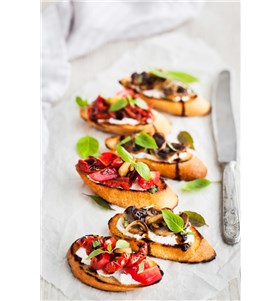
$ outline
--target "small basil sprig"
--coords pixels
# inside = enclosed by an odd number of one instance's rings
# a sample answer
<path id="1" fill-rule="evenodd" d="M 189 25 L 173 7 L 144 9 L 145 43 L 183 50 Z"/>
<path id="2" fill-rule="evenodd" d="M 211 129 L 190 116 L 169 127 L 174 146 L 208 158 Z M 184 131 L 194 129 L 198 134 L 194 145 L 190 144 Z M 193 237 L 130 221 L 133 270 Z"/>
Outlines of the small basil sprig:
<path id="1" fill-rule="evenodd" d="M 175 80 L 182 82 L 187 84 L 199 81 L 196 77 L 190 74 L 184 73 L 186 72 L 168 70 L 154 69 L 150 71 L 150 73 L 161 78 Z"/>
<path id="2" fill-rule="evenodd" d="M 190 148 L 194 150 L 195 149 L 194 146 L 194 142 L 192 136 L 186 131 L 182 131 L 178 134 L 177 138 L 180 143 L 188 145 Z"/>
<path id="3" fill-rule="evenodd" d="M 191 181 L 185 182 L 183 186 L 182 185 L 182 190 L 189 192 L 196 191 L 200 190 L 201 189 L 206 187 L 212 183 L 210 180 L 203 178 L 199 179 L 198 179 Z"/>
<path id="4" fill-rule="evenodd" d="M 115 102 L 110 106 L 109 111 L 112 112 L 120 110 L 127 106 L 128 102 L 126 99 L 122 98 L 120 99 Z"/>
<path id="5" fill-rule="evenodd" d="M 195 226 L 197 227 L 201 227 L 205 225 L 207 225 L 204 218 L 198 213 L 197 212 L 189 211 L 183 211 L 188 215 L 190 223 Z"/>
<path id="6" fill-rule="evenodd" d="M 87 135 L 79 139 L 76 145 L 76 148 L 79 155 L 83 159 L 91 155 L 97 156 L 99 153 L 99 141 L 94 138 Z"/>
<path id="7" fill-rule="evenodd" d="M 116 151 L 123 161 L 131 163 L 131 164 L 136 170 L 142 178 L 143 178 L 147 181 L 151 179 L 151 175 L 149 167 L 144 163 L 142 162 L 136 162 L 135 158 L 123 147 L 119 144 L 118 144 L 116 148 Z"/>
<path id="8" fill-rule="evenodd" d="M 149 149 L 154 149 L 158 148 L 158 147 L 154 138 L 148 134 L 144 132 L 142 133 L 140 133 L 135 136 L 135 144 L 136 144 L 142 147 Z"/>
<path id="9" fill-rule="evenodd" d="M 168 228 L 172 231 L 177 233 L 180 232 L 184 232 L 185 234 L 184 227 L 184 222 L 183 218 L 176 214 L 168 210 L 162 210 L 163 218 Z"/>
<path id="10" fill-rule="evenodd" d="M 96 203 L 101 207 L 108 210 L 114 210 L 109 204 L 108 202 L 101 197 L 96 195 L 90 195 L 82 193 L 84 194 L 84 195 L 89 197 Z"/>
<path id="11" fill-rule="evenodd" d="M 195 234 L 192 232 L 185 232 L 184 225 L 184 221 L 182 217 L 168 210 L 162 210 L 163 218 L 168 228 L 172 231 L 177 233 L 186 234 Z M 183 211 L 188 215 L 190 223 L 195 226 L 200 227 L 206 225 L 207 225 L 204 218 L 199 214 L 195 212 L 191 211 Z"/>
<path id="12" fill-rule="evenodd" d="M 132 140 L 132 137 L 130 136 L 128 136 L 126 137 L 118 143 L 118 145 L 122 145 L 127 143 L 128 142 Z"/>
<path id="13" fill-rule="evenodd" d="M 90 253 L 86 259 L 88 260 L 103 253 L 107 253 L 111 254 L 113 253 L 115 249 L 122 248 L 127 248 L 131 245 L 126 241 L 121 239 L 116 242 L 116 245 L 114 249 L 112 249 L 112 245 L 110 244 L 108 245 L 107 250 L 98 249 L 94 250 Z"/>
<path id="14" fill-rule="evenodd" d="M 84 107 L 88 105 L 88 104 L 87 100 L 84 100 L 79 96 L 76 97 L 76 102 L 80 107 Z"/>
<path id="15" fill-rule="evenodd" d="M 133 99 L 130 95 L 126 97 L 128 98 L 122 98 L 118 100 L 111 104 L 109 111 L 112 112 L 120 110 L 124 108 L 129 104 L 132 106 L 136 105 L 137 106 L 147 111 L 148 107 L 147 103 L 143 100 L 139 98 L 135 99 Z"/>

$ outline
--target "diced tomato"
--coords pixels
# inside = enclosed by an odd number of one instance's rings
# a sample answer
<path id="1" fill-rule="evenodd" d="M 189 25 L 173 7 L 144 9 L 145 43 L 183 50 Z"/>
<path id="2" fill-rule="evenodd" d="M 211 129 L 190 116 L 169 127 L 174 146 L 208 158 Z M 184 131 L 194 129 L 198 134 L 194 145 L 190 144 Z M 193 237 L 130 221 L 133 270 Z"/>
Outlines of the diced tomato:
<path id="1" fill-rule="evenodd" d="M 82 247 L 86 249 L 86 252 L 88 256 L 91 253 L 92 249 L 92 242 L 96 239 L 92 236 L 85 236 L 87 237 L 83 237 L 80 241 L 79 239 L 78 244 Z"/>
<path id="2" fill-rule="evenodd" d="M 133 90 L 129 89 L 126 89 L 122 90 L 116 93 L 116 95 L 122 97 L 126 97 L 130 95 L 131 96 L 135 95 L 134 94 Z"/>
<path id="3" fill-rule="evenodd" d="M 113 179 L 117 178 L 119 176 L 117 171 L 116 168 L 112 167 L 108 167 L 98 171 L 94 172 L 90 174 L 89 175 L 90 178 L 95 181 L 102 182 Z"/>
<path id="4" fill-rule="evenodd" d="M 99 270 L 103 268 L 107 263 L 109 263 L 111 256 L 111 255 L 107 253 L 103 253 L 97 256 L 98 257 L 93 257 L 91 260 L 90 264 L 90 268 L 94 270 Z"/>
<path id="5" fill-rule="evenodd" d="M 110 180 L 106 180 L 108 181 L 103 182 L 106 186 L 111 187 L 115 187 L 122 188 L 128 191 L 131 186 L 130 182 L 130 178 L 128 177 L 121 177 L 116 179 Z"/>
<path id="6" fill-rule="evenodd" d="M 89 166 L 86 161 L 82 160 L 79 160 L 77 166 L 80 170 L 86 173 L 90 173 L 93 171 L 91 171 Z"/>
<path id="7" fill-rule="evenodd" d="M 115 159 L 120 159 L 120 157 L 115 154 L 111 152 L 103 152 L 98 159 L 106 166 L 108 166 L 112 164 Z"/>
<path id="8" fill-rule="evenodd" d="M 112 250 L 115 248 L 116 244 L 116 239 L 113 237 L 111 237 L 107 239 L 105 237 L 105 240 L 103 244 L 103 246 L 104 250 L 108 250 L 108 246 L 111 245 Z"/>
<path id="9" fill-rule="evenodd" d="M 159 182 L 160 176 L 160 172 L 156 171 L 151 171 L 151 179 L 147 181 L 139 175 L 137 179 L 138 179 L 138 183 L 141 188 L 145 189 L 149 189 L 154 186 Z"/>
<path id="10" fill-rule="evenodd" d="M 138 274 L 139 268 L 139 264 L 127 269 L 125 269 L 124 273 L 129 274 L 130 274 L 133 279 L 145 285 L 149 285 L 154 283 L 160 280 L 162 277 L 159 267 L 157 266 L 150 267 L 149 262 L 148 264 L 147 260 L 144 260 L 144 268 L 143 272 L 139 273 Z"/>

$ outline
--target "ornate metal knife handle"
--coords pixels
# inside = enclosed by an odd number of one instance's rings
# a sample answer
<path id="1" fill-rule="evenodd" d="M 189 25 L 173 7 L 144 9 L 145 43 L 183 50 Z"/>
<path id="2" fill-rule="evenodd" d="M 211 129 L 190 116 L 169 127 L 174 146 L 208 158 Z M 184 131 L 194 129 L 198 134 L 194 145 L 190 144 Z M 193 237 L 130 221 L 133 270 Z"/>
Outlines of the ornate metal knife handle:
<path id="1" fill-rule="evenodd" d="M 229 162 L 224 165 L 223 180 L 223 238 L 226 243 L 232 245 L 238 243 L 240 239 L 240 225 L 239 212 L 237 200 L 237 193 L 234 173 L 236 162 Z"/>

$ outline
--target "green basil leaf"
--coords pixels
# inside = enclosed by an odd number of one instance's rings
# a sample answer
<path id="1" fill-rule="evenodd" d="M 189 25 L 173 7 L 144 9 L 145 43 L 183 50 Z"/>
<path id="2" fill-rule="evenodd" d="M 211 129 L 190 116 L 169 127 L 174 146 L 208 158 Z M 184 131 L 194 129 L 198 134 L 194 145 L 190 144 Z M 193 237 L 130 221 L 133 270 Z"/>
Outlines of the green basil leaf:
<path id="1" fill-rule="evenodd" d="M 136 105 L 135 104 L 135 99 L 133 99 L 131 95 L 128 95 L 127 97 L 128 103 L 132 106 Z"/>
<path id="2" fill-rule="evenodd" d="M 144 163 L 142 162 L 138 162 L 134 164 L 134 167 L 141 177 L 145 179 L 147 181 L 149 181 L 151 179 L 151 175 L 149 167 Z"/>
<path id="3" fill-rule="evenodd" d="M 124 226 L 125 228 L 129 225 L 128 218 L 127 216 L 124 216 Z"/>
<path id="4" fill-rule="evenodd" d="M 158 187 L 156 186 L 154 186 L 149 189 L 147 190 L 152 194 L 153 194 L 157 192 L 158 191 Z"/>
<path id="5" fill-rule="evenodd" d="M 135 144 L 136 144 L 143 147 L 149 149 L 157 149 L 158 147 L 154 138 L 148 134 L 143 132 L 144 133 L 140 133 L 135 136 Z"/>
<path id="6" fill-rule="evenodd" d="M 95 248 L 99 246 L 100 245 L 100 241 L 98 240 L 94 240 L 92 244 L 93 248 Z"/>
<path id="7" fill-rule="evenodd" d="M 122 109 L 127 106 L 128 102 L 126 99 L 122 98 L 118 100 L 111 105 L 109 109 L 110 112 L 117 111 Z"/>
<path id="8" fill-rule="evenodd" d="M 110 254 L 112 251 L 112 245 L 110 244 L 108 244 L 107 249 Z"/>
<path id="9" fill-rule="evenodd" d="M 101 197 L 96 195 L 92 195 L 84 194 L 84 195 L 89 197 L 96 203 L 101 207 L 108 210 L 114 210 L 109 204 L 108 202 Z"/>
<path id="10" fill-rule="evenodd" d="M 87 100 L 84 100 L 79 96 L 76 97 L 76 102 L 80 107 L 84 107 L 88 105 L 88 104 Z"/>
<path id="11" fill-rule="evenodd" d="M 167 70 L 154 69 L 154 70 L 149 71 L 156 76 L 167 79 L 176 80 L 187 84 L 200 81 L 196 77 L 187 73 L 179 71 Z"/>
<path id="12" fill-rule="evenodd" d="M 128 242 L 124 240 L 119 239 L 116 243 L 116 245 L 115 249 L 120 248 L 129 248 L 130 246 L 129 242 Z"/>
<path id="13" fill-rule="evenodd" d="M 177 138 L 179 142 L 183 144 L 187 144 L 190 148 L 194 150 L 195 149 L 194 146 L 194 142 L 192 136 L 186 131 L 182 131 L 178 134 Z"/>
<path id="14" fill-rule="evenodd" d="M 138 270 L 137 274 L 139 274 L 143 272 L 144 270 L 144 261 L 141 261 L 138 266 Z"/>
<path id="15" fill-rule="evenodd" d="M 210 180 L 203 178 L 201 179 L 197 179 L 192 181 L 186 182 L 185 182 L 183 187 L 181 188 L 185 191 L 191 192 L 192 191 L 197 191 L 205 187 L 206 187 L 212 183 Z"/>
<path id="16" fill-rule="evenodd" d="M 77 151 L 81 158 L 83 158 L 83 159 L 91 155 L 96 155 L 99 151 L 99 141 L 94 138 L 89 136 L 85 136 L 85 137 L 80 138 L 77 143 L 76 146 Z"/>
<path id="17" fill-rule="evenodd" d="M 132 140 L 132 137 L 130 136 L 128 136 L 126 137 L 118 143 L 118 145 L 122 145 L 127 143 L 128 142 Z"/>
<path id="18" fill-rule="evenodd" d="M 202 226 L 207 225 L 204 218 L 199 214 L 195 212 L 191 211 L 186 211 L 184 212 L 188 215 L 190 223 L 193 225 L 197 227 L 201 227 Z"/>
<path id="19" fill-rule="evenodd" d="M 143 99 L 139 98 L 138 97 L 135 101 L 135 103 L 136 105 L 144 110 L 148 110 L 148 108 L 149 108 L 147 104 Z"/>
<path id="20" fill-rule="evenodd" d="M 170 211 L 166 210 L 162 210 L 163 218 L 169 229 L 174 232 L 179 232 L 184 231 L 184 220 L 178 215 Z"/>
<path id="21" fill-rule="evenodd" d="M 134 159 L 132 155 L 127 151 L 126 150 L 125 148 L 120 145 L 117 145 L 116 150 L 118 154 L 121 158 L 123 160 L 126 162 L 133 163 L 134 161 Z"/>
<path id="22" fill-rule="evenodd" d="M 104 251 L 100 249 L 97 249 L 93 251 L 88 255 L 87 259 L 86 257 L 87 260 L 99 255 L 100 254 L 104 253 L 106 251 Z"/>

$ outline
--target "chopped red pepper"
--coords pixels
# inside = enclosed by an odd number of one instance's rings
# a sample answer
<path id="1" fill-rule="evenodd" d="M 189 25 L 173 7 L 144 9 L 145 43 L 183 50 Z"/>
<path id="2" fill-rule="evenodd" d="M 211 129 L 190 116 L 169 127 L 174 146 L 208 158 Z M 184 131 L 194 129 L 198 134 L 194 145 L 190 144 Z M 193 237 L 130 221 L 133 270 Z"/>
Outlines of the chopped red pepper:
<path id="1" fill-rule="evenodd" d="M 124 189 L 128 191 L 131 186 L 130 182 L 130 178 L 128 177 L 121 177 L 112 180 L 108 180 L 104 182 L 105 185 L 109 187 L 115 187 L 119 188 L 119 187 Z"/>
<path id="2" fill-rule="evenodd" d="M 94 172 L 88 175 L 92 180 L 100 182 L 103 182 L 108 180 L 117 178 L 119 176 L 117 171 L 116 168 L 112 167 L 107 167 L 99 171 Z"/>
<path id="3" fill-rule="evenodd" d="M 123 163 L 123 162 L 120 157 L 115 154 L 111 152 L 103 152 L 98 159 L 106 166 L 112 165 L 113 167 L 113 163 L 116 159 L 115 167 L 119 166 Z M 116 164 L 118 162 L 120 165 Z"/>

